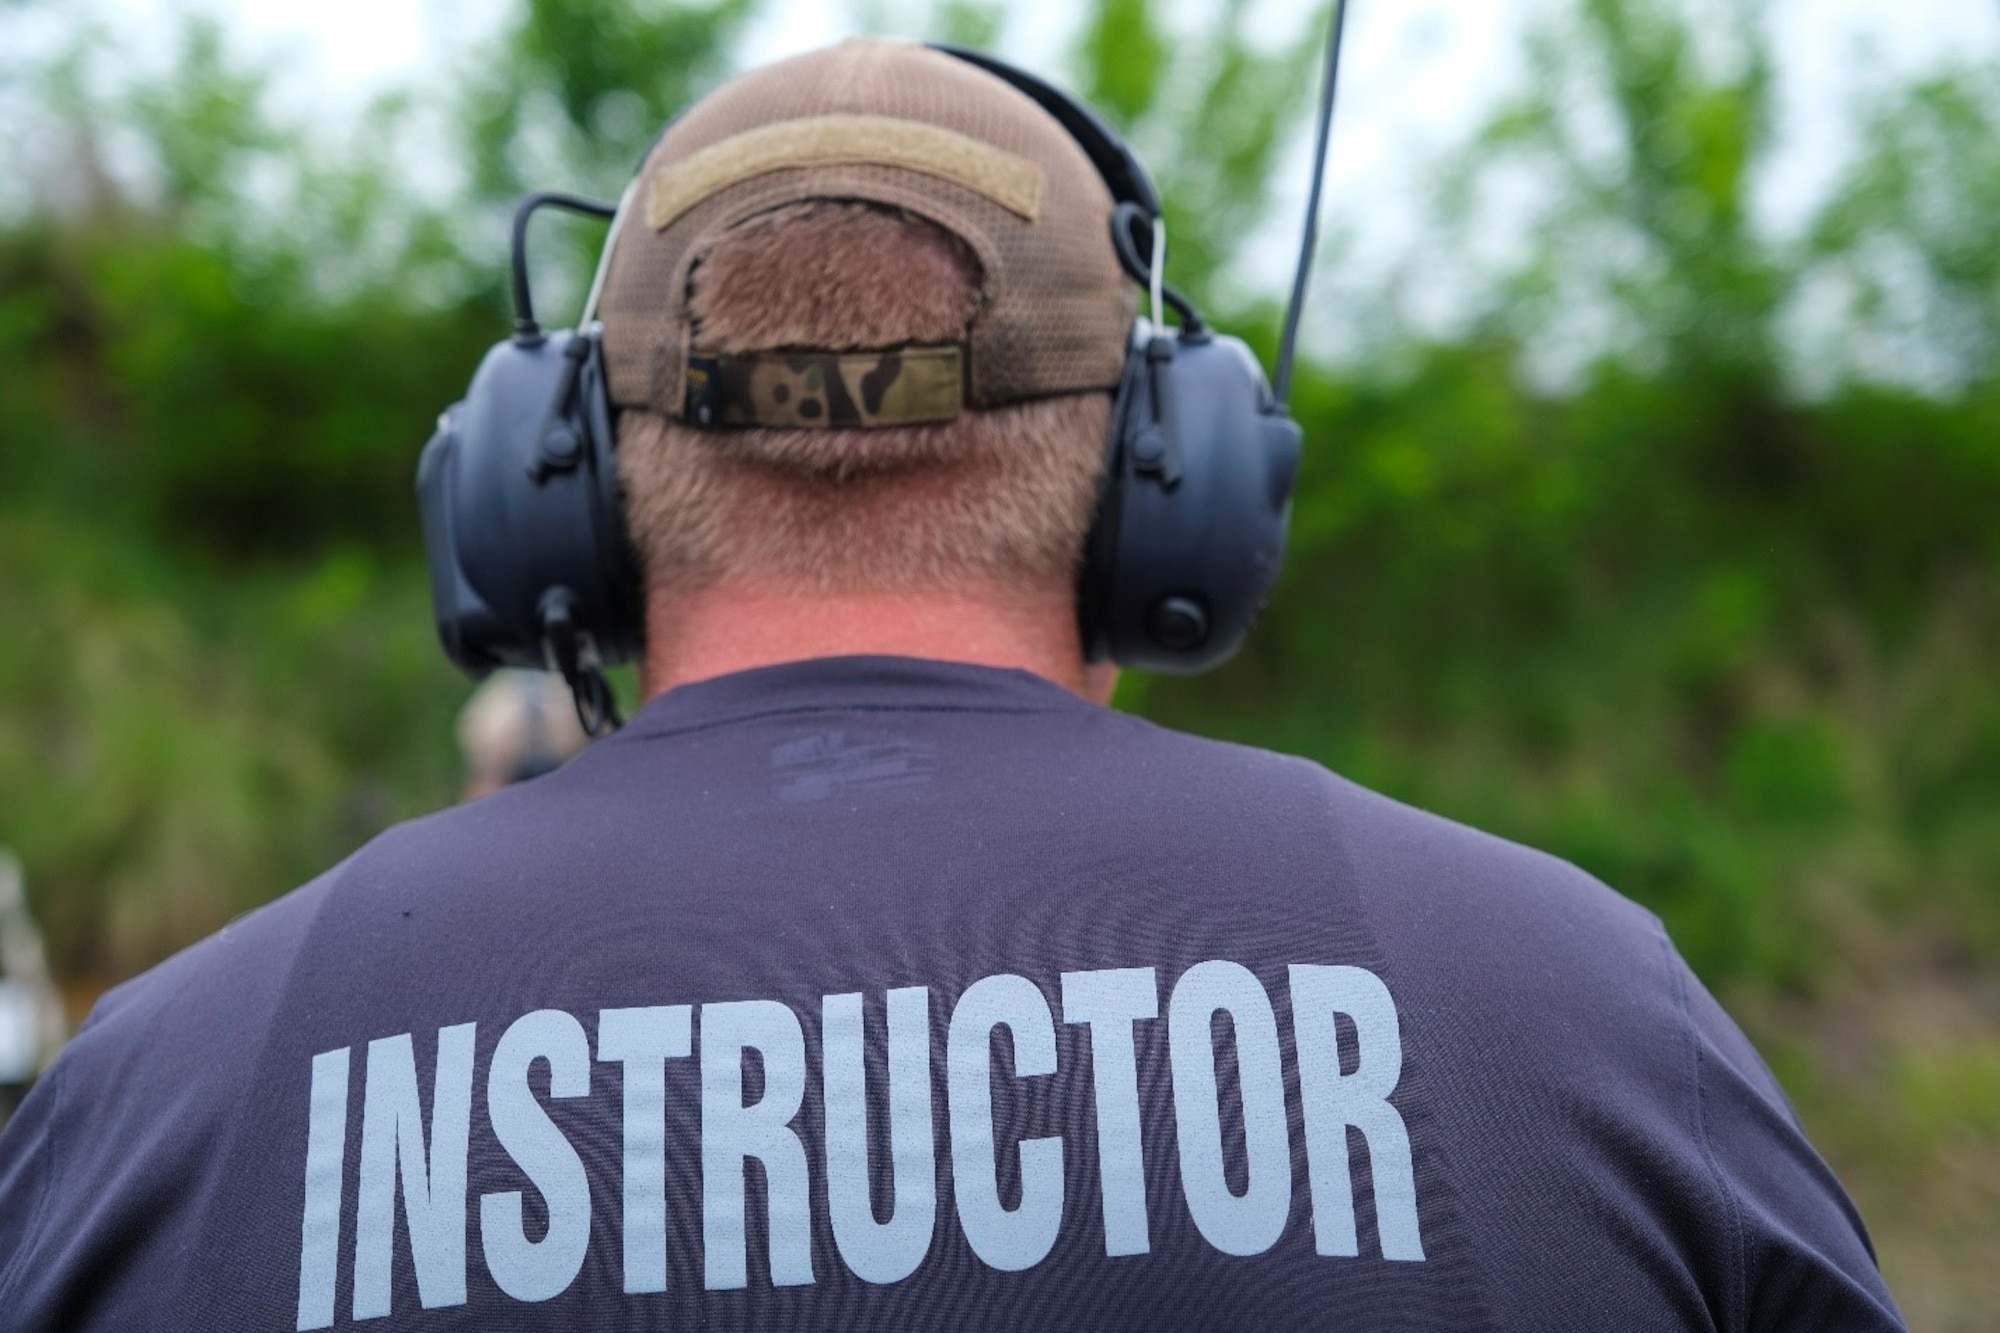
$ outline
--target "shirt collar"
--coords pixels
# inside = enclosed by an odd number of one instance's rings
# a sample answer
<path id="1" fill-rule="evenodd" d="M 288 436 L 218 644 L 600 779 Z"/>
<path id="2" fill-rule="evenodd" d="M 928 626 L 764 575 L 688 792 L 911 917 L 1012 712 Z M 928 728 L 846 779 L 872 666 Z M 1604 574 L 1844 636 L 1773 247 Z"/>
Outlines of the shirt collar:
<path id="1" fill-rule="evenodd" d="M 1024 670 L 896 656 L 840 656 L 791 662 L 747 670 L 678 686 L 651 700 L 619 734 L 636 737 L 659 735 L 780 712 L 861 710 L 878 711 L 1040 712 L 1095 708 L 1053 682 Z"/>

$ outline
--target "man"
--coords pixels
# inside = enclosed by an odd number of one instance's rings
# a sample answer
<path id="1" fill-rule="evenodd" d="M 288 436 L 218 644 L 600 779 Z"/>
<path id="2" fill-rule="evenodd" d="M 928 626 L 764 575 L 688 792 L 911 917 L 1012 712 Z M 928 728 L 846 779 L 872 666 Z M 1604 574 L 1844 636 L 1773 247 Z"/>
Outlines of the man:
<path id="1" fill-rule="evenodd" d="M 544 672 L 500 670 L 487 677 L 459 713 L 455 730 L 466 773 L 464 799 L 471 800 L 555 770 L 585 748 L 590 740 L 579 724 L 569 694 L 558 677 Z"/>
<path id="2" fill-rule="evenodd" d="M 1175 735 L 1103 708 L 1114 682 L 1081 648 L 1074 596 L 1132 304 L 1105 237 L 1110 197 L 1063 128 L 998 80 L 939 52 L 865 41 L 746 75 L 686 114 L 655 150 L 609 271 L 604 334 L 622 472 L 648 587 L 644 712 L 556 773 L 387 834 L 344 865 L 108 997 L 0 1149 L 0 1307 L 9 1328 L 818 1328 L 1883 1329 L 1899 1325 L 1858 1220 L 1752 1049 L 1681 964 L 1655 920 L 1569 866 L 1371 795 L 1305 762 Z M 964 355 L 966 402 L 944 421 L 830 412 L 826 356 L 941 348 Z M 685 418 L 690 354 L 750 367 L 738 424 L 708 430 Z M 1095 293 L 1088 318 L 1039 323 L 1022 312 Z"/>
<path id="3" fill-rule="evenodd" d="M 41 936 L 28 906 L 20 863 L 6 847 L 0 847 L 0 1129 L 4 1126 L 25 1093 L 62 1043 L 64 1025 L 61 998 L 48 975 Z"/>

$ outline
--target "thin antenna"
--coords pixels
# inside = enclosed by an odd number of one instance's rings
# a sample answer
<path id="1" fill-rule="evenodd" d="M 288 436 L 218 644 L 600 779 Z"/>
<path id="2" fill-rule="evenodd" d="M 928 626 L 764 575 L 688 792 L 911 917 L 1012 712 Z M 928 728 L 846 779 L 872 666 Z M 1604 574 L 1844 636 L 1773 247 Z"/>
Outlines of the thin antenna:
<path id="1" fill-rule="evenodd" d="M 1318 235 L 1319 216 L 1347 6 L 1346 0 L 1336 0 L 1328 36 L 1317 127 L 1314 170 L 1308 199 L 1303 239 L 1281 341 L 1274 394 L 1280 407 L 1287 406 L 1294 365 L 1296 343 Z"/>

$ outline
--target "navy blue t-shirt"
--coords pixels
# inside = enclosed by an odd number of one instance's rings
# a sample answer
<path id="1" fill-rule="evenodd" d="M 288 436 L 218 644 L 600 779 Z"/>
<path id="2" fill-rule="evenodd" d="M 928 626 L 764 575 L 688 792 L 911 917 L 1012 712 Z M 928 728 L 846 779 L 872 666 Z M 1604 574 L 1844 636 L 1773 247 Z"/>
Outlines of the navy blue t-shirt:
<path id="1" fill-rule="evenodd" d="M 558 773 L 391 831 L 328 874 L 108 995 L 0 1141 L 0 1329 L 570 1329 L 1887 1329 L 1901 1326 L 1857 1216 L 1750 1045 L 1683 966 L 1654 918 L 1566 864 L 1378 797 L 1301 760 L 1190 738 L 1093 706 L 1025 673 L 897 659 L 850 658 L 785 665 L 679 688 Z"/>

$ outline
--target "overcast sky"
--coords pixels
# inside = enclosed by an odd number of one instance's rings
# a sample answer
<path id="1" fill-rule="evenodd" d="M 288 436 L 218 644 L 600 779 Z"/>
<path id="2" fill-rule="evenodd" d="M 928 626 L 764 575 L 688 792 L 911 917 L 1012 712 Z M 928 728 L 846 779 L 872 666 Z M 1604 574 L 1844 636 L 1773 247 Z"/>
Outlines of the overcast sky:
<path id="1" fill-rule="evenodd" d="M 1412 167 L 1470 130 L 1493 100 L 1521 78 L 1518 33 L 1546 0 L 1352 0 L 1347 59 L 1328 205 L 1339 216 L 1358 215 L 1360 202 L 1391 200 L 1412 187 Z M 1770 11 L 1781 59 L 1786 138 L 1769 203 L 1779 221 L 1801 215 L 1837 165 L 1844 145 L 1843 122 L 1862 101 L 1855 94 L 1954 55 L 2000 54 L 2000 5 L 1988 0 L 1771 0 Z M 280 55 L 297 74 L 294 90 L 316 103 L 359 104 L 375 91 L 419 81 L 491 32 L 509 8 L 509 0 L 359 0 L 306 4 L 248 0 L 110 0 L 137 24 L 152 25 L 192 5 L 223 13 L 251 50 Z M 816 0 L 770 0 L 742 46 L 746 63 L 758 63 L 835 40 L 854 28 L 853 7 Z M 1063 0 L 1014 0 L 1002 41 L 1009 55 L 1032 63 L 1053 64 L 1077 9 Z M 1281 0 L 1254 7 L 1260 24 L 1297 31 L 1301 6 Z M 1176 8 L 1193 8 L 1203 0 L 1180 0 Z"/>
<path id="2" fill-rule="evenodd" d="M 1519 36 L 1536 15 L 1567 0 L 1351 0 L 1347 53 L 1329 173 L 1325 227 L 1348 243 L 1328 285 L 1366 287 L 1378 271 L 1405 255 L 1403 239 L 1423 214 L 1421 195 L 1428 166 L 1475 128 L 1492 105 L 1523 79 Z M 1780 58 L 1781 141 L 1758 204 L 1764 219 L 1782 230 L 1807 218 L 1841 165 L 1853 119 L 1874 92 L 1951 58 L 2000 58 L 2000 4 L 1990 0 L 1768 0 L 1774 44 Z M 280 98 L 295 110 L 353 112 L 380 91 L 416 86 L 457 65 L 510 13 L 512 0 L 346 0 L 307 4 L 252 0 L 97 0 L 128 32 L 169 31 L 176 16 L 191 9 L 220 13 L 248 55 L 276 60 L 285 71 Z M 921 12 L 921 0 L 767 0 L 738 52 L 753 65 L 835 40 L 856 29 L 856 13 Z M 1000 45 L 1011 58 L 1055 73 L 1078 7 L 1063 0 L 1012 0 Z M 1275 291 L 1286 283 L 1302 205 L 1307 153 L 1300 143 L 1268 230 L 1244 276 Z M 1298 32 L 1307 10 L 1295 0 L 1260 0 L 1250 8 L 1255 31 Z M 1193 13 L 1216 0 L 1169 0 L 1169 13 Z"/>
<path id="3" fill-rule="evenodd" d="M 1352 0 L 1336 177 L 1357 186 L 1409 159 L 1411 149 L 1464 134 L 1497 94 L 1520 76 L 1517 33 L 1546 0 Z M 1799 187 L 1810 188 L 1838 155 L 1838 127 L 1858 91 L 1954 55 L 2000 55 L 2000 5 L 1988 0 L 1771 0 L 1770 11 L 1781 58 L 1792 162 Z M 359 102 L 374 91 L 416 81 L 490 33 L 509 8 L 509 0 L 341 0 L 337 3 L 275 4 L 267 0 L 113 0 L 112 7 L 148 24 L 192 6 L 223 13 L 252 49 L 284 55 L 319 99 Z M 835 40 L 854 29 L 853 7 L 816 0 L 770 0 L 744 40 L 743 58 L 753 65 Z M 1054 63 L 1077 8 L 1063 0 L 1014 0 L 1002 40 L 1008 54 L 1031 63 Z M 1254 9 L 1271 28 L 1297 31 L 1299 5 L 1270 0 Z M 1201 0 L 1180 0 L 1175 9 L 1194 9 Z"/>

